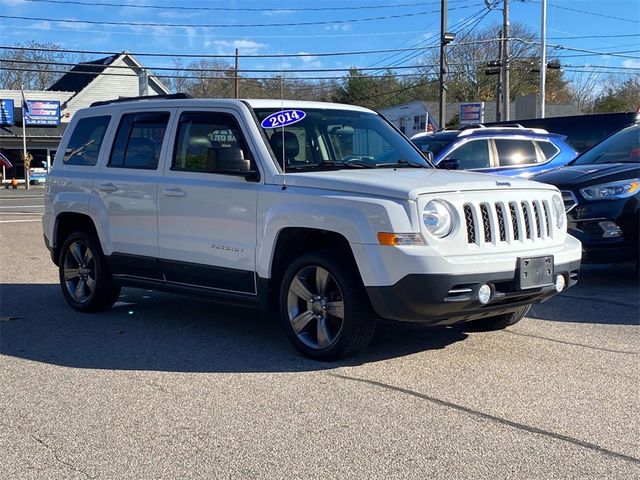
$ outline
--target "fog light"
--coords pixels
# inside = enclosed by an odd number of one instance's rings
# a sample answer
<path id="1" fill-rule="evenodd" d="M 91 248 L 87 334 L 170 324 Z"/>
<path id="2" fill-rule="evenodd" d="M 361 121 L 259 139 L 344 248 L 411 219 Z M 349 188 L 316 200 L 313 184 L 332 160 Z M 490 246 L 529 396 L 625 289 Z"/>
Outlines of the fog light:
<path id="1" fill-rule="evenodd" d="M 490 301 L 491 297 L 491 292 L 492 294 L 491 288 L 488 284 L 484 284 L 479 288 L 478 293 L 478 299 L 481 304 L 486 304 Z"/>
<path id="2" fill-rule="evenodd" d="M 559 293 L 564 290 L 566 284 L 565 279 L 563 275 L 557 275 L 555 281 L 555 288 L 558 293 Z"/>
<path id="3" fill-rule="evenodd" d="M 605 238 L 613 238 L 618 237 L 622 235 L 622 231 L 620 227 L 616 223 L 612 221 L 602 221 L 597 224 L 601 227 L 603 232 L 602 237 Z"/>

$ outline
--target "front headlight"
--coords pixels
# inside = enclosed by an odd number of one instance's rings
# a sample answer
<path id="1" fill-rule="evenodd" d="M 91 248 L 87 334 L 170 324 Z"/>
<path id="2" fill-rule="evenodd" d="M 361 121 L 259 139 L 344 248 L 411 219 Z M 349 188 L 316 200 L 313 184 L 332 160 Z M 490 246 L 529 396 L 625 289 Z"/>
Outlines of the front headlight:
<path id="1" fill-rule="evenodd" d="M 583 197 L 588 200 L 615 199 L 627 198 L 637 193 L 640 188 L 640 179 L 630 179 L 587 187 L 580 190 Z"/>
<path id="2" fill-rule="evenodd" d="M 446 202 L 439 200 L 431 200 L 424 207 L 422 215 L 424 224 L 428 232 L 434 236 L 440 238 L 444 238 L 452 232 L 455 224 L 455 213 L 452 207 Z"/>
<path id="3" fill-rule="evenodd" d="M 563 200 L 559 196 L 555 195 L 552 198 L 552 202 L 555 222 L 556 228 L 560 229 L 563 227 L 566 217 L 566 215 Z"/>

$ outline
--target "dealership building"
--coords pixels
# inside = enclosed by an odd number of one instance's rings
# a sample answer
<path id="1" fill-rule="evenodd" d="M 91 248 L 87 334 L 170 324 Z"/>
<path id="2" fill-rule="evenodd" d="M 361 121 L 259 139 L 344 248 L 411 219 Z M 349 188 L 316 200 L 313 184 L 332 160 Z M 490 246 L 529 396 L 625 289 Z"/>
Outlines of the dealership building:
<path id="1" fill-rule="evenodd" d="M 23 105 L 21 90 L 0 90 L 0 152 L 10 160 L 14 168 L 4 169 L 3 182 L 9 182 L 13 178 L 24 181 L 24 164 L 22 160 L 23 144 L 23 121 L 26 135 L 27 151 L 33 157 L 31 167 L 35 179 L 38 172 L 45 172 L 52 163 L 61 138 L 69 122 L 77 110 L 90 106 L 93 102 L 109 100 L 125 97 L 166 94 L 170 91 L 155 77 L 147 74 L 146 69 L 131 55 L 125 52 L 93 61 L 77 64 L 46 90 L 25 90 L 24 95 L 27 106 L 23 119 Z"/>

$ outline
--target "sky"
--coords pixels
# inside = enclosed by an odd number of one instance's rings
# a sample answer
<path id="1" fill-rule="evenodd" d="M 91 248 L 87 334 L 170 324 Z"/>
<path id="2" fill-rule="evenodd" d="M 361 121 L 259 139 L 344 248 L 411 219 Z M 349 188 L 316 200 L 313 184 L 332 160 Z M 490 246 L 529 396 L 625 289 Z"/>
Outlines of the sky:
<path id="1" fill-rule="evenodd" d="M 262 69 L 306 69 L 403 66 L 415 63 L 412 52 L 361 54 L 321 57 L 313 54 L 320 52 L 347 52 L 435 45 L 440 29 L 440 0 L 269 0 L 55 0 L 51 3 L 40 0 L 0 0 L 0 24 L 5 33 L 0 44 L 4 46 L 30 41 L 55 43 L 66 49 L 165 53 L 173 55 L 188 54 L 232 54 L 237 47 L 241 54 L 298 53 L 305 56 L 281 59 L 241 59 L 241 68 Z M 547 29 L 550 56 L 559 55 L 569 65 L 602 65 L 613 71 L 640 73 L 640 0 L 548 0 Z M 448 0 L 449 31 L 457 32 L 475 25 L 477 29 L 502 22 L 501 2 L 490 0 L 485 2 L 500 4 L 488 11 L 484 0 Z M 540 0 L 510 0 L 511 23 L 524 23 L 536 32 L 540 31 Z M 148 67 L 173 66 L 173 58 L 138 57 Z M 343 72 L 308 73 L 298 72 L 296 76 L 342 76 Z M 139 8 L 135 6 L 179 6 L 180 10 Z M 121 25 L 90 24 L 82 21 L 125 23 Z M 585 52 L 563 49 L 557 46 L 593 51 Z M 298 10 L 304 8 L 325 8 L 321 11 Z M 607 38 L 583 38 L 603 35 Z M 134 23 L 159 24 L 142 26 Z M 232 9 L 254 9 L 248 12 Z M 99 6 L 94 3 L 112 4 Z"/>

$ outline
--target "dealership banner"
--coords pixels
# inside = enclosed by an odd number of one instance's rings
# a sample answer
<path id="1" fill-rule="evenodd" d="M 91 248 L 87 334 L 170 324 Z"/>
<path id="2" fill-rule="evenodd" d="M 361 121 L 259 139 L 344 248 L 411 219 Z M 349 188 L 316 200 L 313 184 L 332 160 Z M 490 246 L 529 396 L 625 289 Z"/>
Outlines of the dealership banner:
<path id="1" fill-rule="evenodd" d="M 44 126 L 42 125 L 56 126 L 60 124 L 60 101 L 55 101 L 26 100 L 26 108 L 24 112 L 25 125 L 30 126 Z"/>
<path id="2" fill-rule="evenodd" d="M 14 125 L 14 101 L 11 99 L 0 99 L 0 125 Z"/>
<path id="3" fill-rule="evenodd" d="M 483 123 L 484 121 L 484 102 L 477 102 L 475 103 L 464 103 L 460 104 L 460 126 Z"/>

